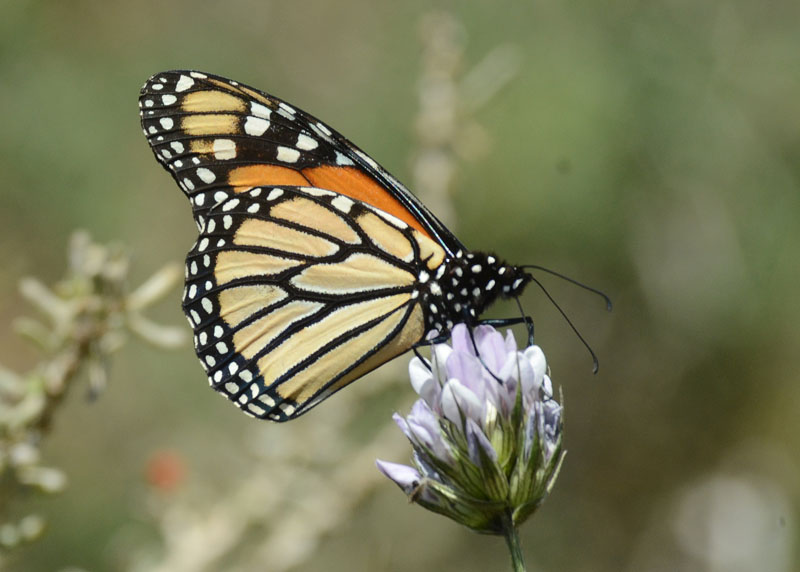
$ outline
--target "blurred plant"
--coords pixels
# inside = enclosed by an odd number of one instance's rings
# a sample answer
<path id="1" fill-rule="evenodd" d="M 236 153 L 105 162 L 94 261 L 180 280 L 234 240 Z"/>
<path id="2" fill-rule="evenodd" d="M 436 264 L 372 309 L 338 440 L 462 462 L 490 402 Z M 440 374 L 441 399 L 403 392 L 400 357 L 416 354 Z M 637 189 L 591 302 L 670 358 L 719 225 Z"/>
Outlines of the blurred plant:
<path id="1" fill-rule="evenodd" d="M 454 182 L 460 163 L 470 163 L 485 153 L 489 146 L 486 132 L 474 119 L 476 113 L 490 102 L 517 74 L 520 57 L 516 48 L 509 45 L 496 47 L 471 69 L 464 71 L 464 53 L 466 46 L 466 33 L 461 22 L 450 13 L 443 11 L 431 11 L 420 20 L 420 33 L 423 46 L 422 69 L 418 85 L 419 113 L 415 120 L 417 147 L 412 164 L 412 189 L 437 216 L 452 229 L 455 225 L 456 218 L 452 203 L 452 196 L 456 189 Z"/>
<path id="2" fill-rule="evenodd" d="M 452 333 L 452 347 L 441 343 L 433 349 L 431 363 L 415 357 L 409 365 L 411 384 L 420 396 L 406 419 L 395 413 L 394 420 L 412 444 L 414 467 L 378 460 L 377 467 L 405 491 L 411 501 L 482 533 L 502 535 L 506 538 L 516 571 L 525 570 L 517 529 L 542 503 L 554 484 L 563 458 L 562 446 L 563 408 L 554 398 L 544 354 L 538 346 L 531 346 L 520 352 L 510 330 L 505 338 L 491 326 L 479 326 L 471 333 L 464 324 L 457 324 Z"/>
<path id="3" fill-rule="evenodd" d="M 43 357 L 33 370 L 21 375 L 0 366 L 0 520 L 0 551 L 39 537 L 44 528 L 44 519 L 37 515 L 27 515 L 13 522 L 8 514 L 11 501 L 30 490 L 53 494 L 62 491 L 66 485 L 66 476 L 58 469 L 43 464 L 39 447 L 60 403 L 81 372 L 87 372 L 89 385 L 88 396 L 94 399 L 107 384 L 109 356 L 123 345 L 129 332 L 161 348 L 168 349 L 182 345 L 186 339 L 182 330 L 157 324 L 142 315 L 143 310 L 161 298 L 176 285 L 180 277 L 180 267 L 175 264 L 165 266 L 132 292 L 128 292 L 129 257 L 120 246 L 94 244 L 86 232 L 76 232 L 69 242 L 67 275 L 51 289 L 35 278 L 24 278 L 20 285 L 21 295 L 40 312 L 40 319 L 20 318 L 15 325 L 17 332 L 41 350 Z"/>

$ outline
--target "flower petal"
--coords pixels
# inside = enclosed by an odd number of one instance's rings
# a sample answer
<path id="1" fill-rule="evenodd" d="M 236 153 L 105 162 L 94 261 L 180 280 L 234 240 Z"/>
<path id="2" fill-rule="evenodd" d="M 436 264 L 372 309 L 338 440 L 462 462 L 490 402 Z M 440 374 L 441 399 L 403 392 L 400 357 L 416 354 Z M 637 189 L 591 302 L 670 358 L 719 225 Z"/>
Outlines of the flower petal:
<path id="1" fill-rule="evenodd" d="M 534 370 L 538 379 L 545 375 L 547 371 L 547 365 L 545 355 L 539 346 L 535 345 L 526 348 L 524 352 L 524 356 Z"/>
<path id="2" fill-rule="evenodd" d="M 462 415 L 467 418 L 471 418 L 480 423 L 484 416 L 485 411 L 484 406 L 484 400 L 480 399 L 472 390 L 457 380 L 451 378 L 443 388 L 442 397 L 443 409 L 450 420 L 456 423 L 460 426 Z M 452 408 L 452 404 L 448 403 L 449 414 L 445 407 L 444 400 L 445 394 L 450 395 L 456 407 L 455 412 Z"/>
<path id="3" fill-rule="evenodd" d="M 454 351 L 458 351 L 468 353 L 475 355 L 474 348 L 470 338 L 469 330 L 465 324 L 456 324 L 451 333 L 452 347 Z"/>
<path id="4" fill-rule="evenodd" d="M 478 424 L 471 419 L 467 419 L 466 426 L 466 434 L 469 457 L 476 466 L 481 467 L 483 463 L 481 459 L 484 455 L 488 457 L 495 463 L 497 460 L 497 453 L 488 439 Z M 481 455 L 479 449 L 483 451 L 483 455 Z"/>
<path id="5" fill-rule="evenodd" d="M 492 373 L 498 373 L 506 360 L 507 351 L 505 346 L 505 342 L 501 334 L 493 328 L 489 326 L 478 326 L 474 331 L 475 339 L 481 358 Z"/>
<path id="6" fill-rule="evenodd" d="M 465 352 L 455 351 L 450 354 L 446 363 L 448 380 L 454 379 L 465 385 L 480 396 L 484 391 L 485 384 L 482 377 L 483 366 L 475 355 Z"/>
<path id="7" fill-rule="evenodd" d="M 423 361 L 416 357 L 409 362 L 409 374 L 411 384 L 417 394 L 430 405 L 434 405 L 439 401 L 440 387 L 439 382 L 435 379 L 431 370 Z"/>
<path id="8" fill-rule="evenodd" d="M 412 467 L 406 465 L 384 461 L 377 459 L 376 464 L 377 468 L 386 476 L 393 481 L 408 495 L 412 494 L 419 486 L 421 481 L 421 476 L 419 472 Z"/>

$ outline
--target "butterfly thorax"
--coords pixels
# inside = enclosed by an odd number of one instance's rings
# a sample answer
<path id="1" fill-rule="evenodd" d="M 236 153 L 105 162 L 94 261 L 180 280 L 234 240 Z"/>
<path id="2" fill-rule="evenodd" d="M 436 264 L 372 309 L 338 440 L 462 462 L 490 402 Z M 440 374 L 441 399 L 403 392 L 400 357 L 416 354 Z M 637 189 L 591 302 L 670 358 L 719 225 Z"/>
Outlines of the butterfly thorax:
<path id="1" fill-rule="evenodd" d="M 499 297 L 507 298 L 519 295 L 531 279 L 530 275 L 522 269 L 505 263 L 492 254 L 477 252 L 459 253 L 455 257 L 445 260 L 433 275 L 423 269 L 418 276 L 418 293 L 425 317 L 426 332 L 435 331 L 442 334 L 450 331 L 456 322 L 476 323 L 483 312 Z"/>

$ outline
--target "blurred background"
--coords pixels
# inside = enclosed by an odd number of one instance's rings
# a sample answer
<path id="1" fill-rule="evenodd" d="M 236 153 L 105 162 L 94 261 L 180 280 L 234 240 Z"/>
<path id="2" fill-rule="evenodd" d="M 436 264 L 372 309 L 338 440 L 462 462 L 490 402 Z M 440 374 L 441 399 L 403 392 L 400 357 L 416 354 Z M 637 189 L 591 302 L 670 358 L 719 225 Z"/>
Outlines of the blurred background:
<path id="1" fill-rule="evenodd" d="M 470 248 L 493 250 L 512 262 L 542 264 L 608 292 L 616 306 L 608 315 L 600 300 L 562 281 L 541 277 L 600 357 L 600 374 L 592 376 L 590 356 L 541 293 L 530 287 L 523 300 L 566 402 L 566 460 L 552 496 L 521 530 L 529 570 L 800 571 L 798 504 L 800 496 L 800 295 L 800 73 L 800 4 L 790 0 L 759 4 L 745 1 L 475 2 L 454 3 L 338 1 L 130 2 L 13 0 L 0 3 L 0 261 L 0 363 L 20 373 L 32 369 L 41 356 L 13 332 L 12 321 L 31 312 L 17 290 L 21 277 L 32 275 L 50 284 L 64 275 L 68 240 L 74 229 L 86 229 L 97 242 L 121 242 L 132 256 L 131 283 L 138 284 L 167 263 L 182 261 L 196 234 L 185 199 L 151 154 L 139 127 L 137 99 L 140 86 L 152 73 L 177 67 L 214 72 L 266 90 L 317 116 L 349 137 L 443 214 Z M 26 491 L 0 501 L 2 521 L 37 514 L 48 523 L 40 538 L 4 551 L 0 566 L 12 571 L 127 570 L 504 570 L 510 567 L 503 539 L 479 536 L 414 505 L 373 467 L 375 457 L 406 463 L 411 448 L 389 421 L 392 411 L 407 411 L 414 397 L 405 374 L 406 356 L 366 378 L 301 419 L 283 426 L 252 421 L 210 390 L 190 347 L 168 352 L 134 340 L 114 355 L 107 389 L 92 403 L 80 377 L 61 403 L 39 445 L 44 461 L 64 472 L 67 487 L 55 496 Z M 186 330 L 177 285 L 148 315 Z M 491 316 L 515 315 L 514 306 L 498 304 Z"/>

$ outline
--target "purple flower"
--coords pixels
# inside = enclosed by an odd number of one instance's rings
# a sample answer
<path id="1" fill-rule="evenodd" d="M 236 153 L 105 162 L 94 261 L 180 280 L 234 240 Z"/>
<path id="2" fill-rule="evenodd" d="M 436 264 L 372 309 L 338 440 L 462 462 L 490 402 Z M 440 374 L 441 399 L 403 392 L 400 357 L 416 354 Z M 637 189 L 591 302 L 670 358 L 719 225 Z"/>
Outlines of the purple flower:
<path id="1" fill-rule="evenodd" d="M 491 326 L 478 326 L 471 332 L 461 323 L 452 330 L 452 345 L 438 344 L 433 349 L 430 363 L 414 357 L 409 364 L 410 382 L 420 397 L 406 418 L 395 413 L 394 420 L 412 444 L 414 467 L 378 461 L 378 468 L 404 490 L 411 500 L 481 532 L 502 534 L 509 514 L 515 527 L 533 513 L 552 488 L 562 459 L 562 406 L 554 399 L 545 356 L 537 345 L 519 351 L 511 331 L 504 337 Z"/>

